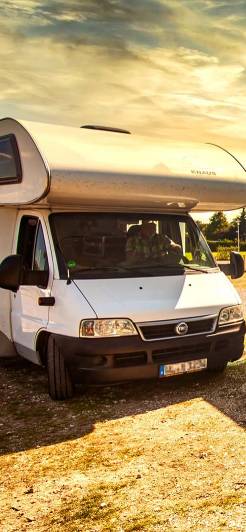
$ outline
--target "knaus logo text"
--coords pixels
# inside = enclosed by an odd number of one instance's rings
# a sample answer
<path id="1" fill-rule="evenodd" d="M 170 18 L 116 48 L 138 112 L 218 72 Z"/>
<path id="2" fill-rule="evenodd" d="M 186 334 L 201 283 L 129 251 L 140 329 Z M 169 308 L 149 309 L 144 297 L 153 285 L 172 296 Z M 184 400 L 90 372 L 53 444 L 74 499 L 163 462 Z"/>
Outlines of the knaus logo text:
<path id="1" fill-rule="evenodd" d="M 192 169 L 191 172 L 192 174 L 199 175 L 216 175 L 216 172 L 215 171 L 205 170 L 196 170 Z"/>

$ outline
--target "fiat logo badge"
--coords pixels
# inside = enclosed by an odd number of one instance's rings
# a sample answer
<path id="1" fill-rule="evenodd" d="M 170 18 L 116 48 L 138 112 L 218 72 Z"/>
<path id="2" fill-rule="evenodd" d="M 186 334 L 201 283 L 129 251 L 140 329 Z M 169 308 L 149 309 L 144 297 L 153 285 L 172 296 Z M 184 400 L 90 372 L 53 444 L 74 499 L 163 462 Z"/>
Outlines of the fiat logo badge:
<path id="1" fill-rule="evenodd" d="M 183 335 L 187 334 L 188 330 L 188 326 L 187 323 L 183 322 L 181 322 L 176 325 L 175 330 L 178 335 Z"/>

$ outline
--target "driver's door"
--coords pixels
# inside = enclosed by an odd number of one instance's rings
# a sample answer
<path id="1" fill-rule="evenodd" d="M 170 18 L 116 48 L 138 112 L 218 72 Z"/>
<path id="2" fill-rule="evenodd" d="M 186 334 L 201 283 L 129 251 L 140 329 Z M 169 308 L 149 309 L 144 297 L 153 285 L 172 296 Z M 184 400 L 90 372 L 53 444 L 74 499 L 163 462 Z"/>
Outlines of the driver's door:
<path id="1" fill-rule="evenodd" d="M 36 335 L 39 330 L 47 328 L 49 312 L 49 306 L 40 306 L 40 298 L 45 298 L 50 296 L 50 279 L 46 286 L 33 286 L 21 285 L 17 293 L 12 294 L 12 327 L 13 339 L 19 354 L 35 362 L 39 363 L 39 357 L 36 351 Z M 47 246 L 48 242 L 44 225 L 38 217 L 24 215 L 20 221 L 19 233 L 16 252 L 23 256 L 23 263 L 26 270 L 33 271 L 37 270 L 50 272 L 50 266 L 47 251 Z M 51 274 L 48 278 L 51 279 Z"/>

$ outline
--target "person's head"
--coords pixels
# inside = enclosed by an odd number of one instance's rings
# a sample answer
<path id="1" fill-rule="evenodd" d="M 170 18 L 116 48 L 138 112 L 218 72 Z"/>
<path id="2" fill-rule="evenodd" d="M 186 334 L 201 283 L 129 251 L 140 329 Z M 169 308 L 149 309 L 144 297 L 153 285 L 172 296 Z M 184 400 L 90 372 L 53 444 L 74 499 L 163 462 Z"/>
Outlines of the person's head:
<path id="1" fill-rule="evenodd" d="M 143 220 L 141 227 L 141 233 L 145 238 L 149 238 L 155 235 L 156 233 L 156 224 L 153 222 L 149 222 L 145 220 Z"/>

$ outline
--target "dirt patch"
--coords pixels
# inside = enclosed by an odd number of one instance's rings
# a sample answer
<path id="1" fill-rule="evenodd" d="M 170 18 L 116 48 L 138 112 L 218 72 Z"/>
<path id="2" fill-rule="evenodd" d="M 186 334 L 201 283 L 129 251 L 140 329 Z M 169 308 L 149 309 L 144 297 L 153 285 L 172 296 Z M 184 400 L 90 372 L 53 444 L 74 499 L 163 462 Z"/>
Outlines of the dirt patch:
<path id="1" fill-rule="evenodd" d="M 0 361 L 2 398 L 0 423 L 1 435 L 0 479 L 1 528 L 4 532 L 29 531 L 36 532 L 105 531 L 128 532 L 132 531 L 193 530 L 246 530 L 245 426 L 246 364 L 244 360 L 231 364 L 223 375 L 193 374 L 158 382 L 138 383 L 105 388 L 93 387 L 83 396 L 78 393 L 74 400 L 66 403 L 52 403 L 47 394 L 47 379 L 44 371 L 22 360 Z"/>
<path id="2" fill-rule="evenodd" d="M 246 385 L 246 358 L 230 365 L 223 375 L 217 376 L 206 373 L 188 375 L 157 382 L 145 382 L 109 387 L 93 387 L 83 397 L 79 392 L 72 401 L 61 403 L 52 402 L 47 394 L 47 378 L 44 371 L 21 359 L 0 360 L 1 407 L 0 418 L 0 532 L 69 532 L 196 531 L 246 531 L 246 414 L 245 407 Z M 246 275 L 233 283 L 246 301 Z"/>

